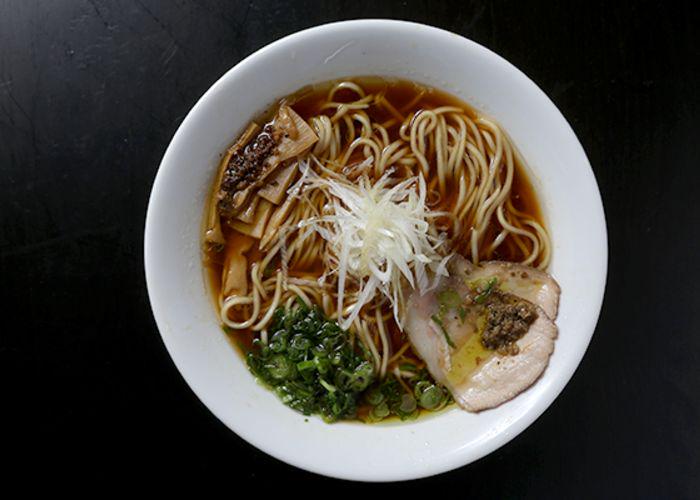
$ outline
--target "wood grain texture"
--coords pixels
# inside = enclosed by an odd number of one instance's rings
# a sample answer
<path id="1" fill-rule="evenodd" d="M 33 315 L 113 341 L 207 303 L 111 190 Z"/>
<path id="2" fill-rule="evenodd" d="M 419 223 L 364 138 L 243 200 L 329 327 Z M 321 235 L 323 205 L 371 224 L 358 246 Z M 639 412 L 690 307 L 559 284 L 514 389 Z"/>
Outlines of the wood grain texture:
<path id="1" fill-rule="evenodd" d="M 603 312 L 590 348 L 569 385 L 546 413 L 510 444 L 476 463 L 456 471 L 408 485 L 437 493 L 451 487 L 476 498 L 696 498 L 700 487 L 700 265 L 700 85 L 700 17 L 690 4 L 645 2 L 536 3 L 495 1 L 401 2 L 364 1 L 68 0 L 57 2 L 7 0 L 0 4 L 0 302 L 5 321 L 0 329 L 0 361 L 7 389 L 3 416 L 4 428 L 21 441 L 14 462 L 16 470 L 54 471 L 70 482 L 78 474 L 113 481 L 137 479 L 222 482 L 235 492 L 241 481 L 259 486 L 332 482 L 282 464 L 247 445 L 214 418 L 182 381 L 161 343 L 148 304 L 142 262 L 143 226 L 150 187 L 167 144 L 186 113 L 212 82 L 246 55 L 283 35 L 328 21 L 366 17 L 396 17 L 435 25 L 471 38 L 507 58 L 540 85 L 571 123 L 590 159 L 602 192 L 609 230 L 610 268 Z M 364 489 L 362 484 L 343 484 L 342 490 Z"/>

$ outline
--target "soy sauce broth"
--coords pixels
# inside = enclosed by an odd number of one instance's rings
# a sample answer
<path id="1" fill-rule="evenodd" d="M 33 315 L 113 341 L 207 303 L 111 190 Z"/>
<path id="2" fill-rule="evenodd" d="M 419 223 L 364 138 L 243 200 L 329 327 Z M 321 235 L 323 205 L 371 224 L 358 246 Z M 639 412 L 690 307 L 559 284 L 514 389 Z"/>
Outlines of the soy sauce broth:
<path id="1" fill-rule="evenodd" d="M 289 104 L 307 123 L 311 117 L 321 114 L 332 115 L 332 110 L 322 108 L 332 87 L 341 81 L 351 81 L 361 86 L 367 94 L 381 94 L 403 117 L 427 109 L 449 106 L 461 108 L 472 119 L 478 118 L 478 113 L 468 104 L 445 92 L 409 81 L 376 77 L 356 77 L 331 81 L 305 87 L 294 93 L 281 99 L 273 106 L 261 112 L 254 120 L 260 125 L 270 121 L 281 104 Z M 534 190 L 525 170 L 514 155 L 515 168 L 511 191 L 511 201 L 517 210 L 526 214 L 544 226 L 540 209 Z M 204 263 L 216 309 L 218 310 L 223 262 L 223 253 L 205 249 Z M 374 105 L 364 110 L 372 121 L 385 125 L 391 141 L 399 138 L 400 123 L 392 112 L 381 106 Z M 518 245 L 503 243 L 488 260 L 523 261 L 523 254 Z M 228 336 L 232 342 L 243 354 L 250 350 L 256 334 L 249 330 L 238 330 Z M 392 346 L 392 352 L 396 352 L 405 341 L 405 336 L 392 317 L 386 324 Z M 350 102 L 358 99 L 357 93 L 349 89 L 343 89 L 335 93 L 334 102 Z M 491 241 L 501 229 L 494 215 L 489 228 L 484 241 Z M 256 242 L 246 255 L 249 262 L 255 262 L 262 254 Z M 221 225 L 228 242 L 235 240 L 234 231 L 226 225 Z M 421 366 L 422 361 L 408 348 L 405 358 Z M 368 407 L 361 405 L 358 410 L 359 415 L 367 414 Z M 441 412 L 422 410 L 421 414 L 437 414 Z M 458 187 L 452 185 L 452 192 L 457 195 Z M 399 417 L 389 417 L 386 422 L 394 421 Z M 305 271 L 290 268 L 290 273 Z M 231 144 L 235 143 L 238 137 L 232 137 Z M 212 185 L 212 195 L 217 187 Z M 449 205 L 451 199 L 442 202 Z"/>
<path id="2" fill-rule="evenodd" d="M 405 116 L 428 109 L 450 106 L 461 108 L 472 119 L 477 119 L 480 114 L 468 104 L 456 97 L 443 91 L 406 80 L 368 76 L 335 80 L 305 87 L 282 100 L 307 121 L 312 117 L 321 114 L 332 115 L 332 110 L 322 109 L 333 86 L 342 81 L 350 81 L 362 87 L 367 94 L 381 94 L 394 108 Z M 543 218 L 537 198 L 524 166 L 518 161 L 518 155 L 514 155 L 514 173 L 511 191 L 511 200 L 515 209 L 526 214 L 543 226 Z M 524 260 L 524 255 L 517 245 L 510 244 L 509 237 L 487 259 L 517 262 Z M 394 118 L 393 114 L 382 106 L 373 105 L 364 110 L 372 121 L 384 124 Z M 334 96 L 335 102 L 350 102 L 358 99 L 357 93 L 349 89 L 340 89 Z M 484 241 L 491 241 L 502 228 L 494 216 Z M 391 142 L 399 138 L 400 122 L 386 128 Z M 454 197 L 458 192 L 458 186 L 452 186 Z M 443 200 L 444 205 L 449 205 L 454 199 Z M 435 168 L 434 162 L 430 161 L 431 167 Z M 525 244 L 530 244 L 528 239 Z"/>

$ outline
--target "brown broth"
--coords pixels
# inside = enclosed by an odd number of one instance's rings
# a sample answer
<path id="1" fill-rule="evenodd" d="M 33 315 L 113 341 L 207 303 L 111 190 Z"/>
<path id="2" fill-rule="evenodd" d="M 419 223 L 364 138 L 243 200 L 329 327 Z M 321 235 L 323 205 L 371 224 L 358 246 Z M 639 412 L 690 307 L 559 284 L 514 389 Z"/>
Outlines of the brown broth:
<path id="1" fill-rule="evenodd" d="M 360 85 L 367 94 L 382 94 L 393 106 L 397 110 L 404 115 L 424 109 L 432 109 L 443 106 L 453 106 L 461 108 L 472 118 L 478 118 L 478 113 L 467 104 L 455 97 L 442 91 L 424 86 L 410 81 L 375 77 L 357 77 L 308 86 L 278 101 L 288 104 L 305 120 L 322 113 L 330 115 L 333 111 L 321 109 L 331 88 L 340 81 L 352 81 Z M 523 166 L 519 164 L 515 155 L 515 171 L 512 186 L 511 200 L 516 209 L 527 214 L 544 226 L 540 209 L 535 192 Z M 218 310 L 218 298 L 220 293 L 223 262 L 222 253 L 210 250 L 205 252 L 204 262 L 215 306 Z M 488 258 L 509 261 L 523 261 L 523 254 L 514 243 L 507 240 Z M 252 331 L 241 330 L 228 335 L 235 346 L 244 353 L 251 348 L 254 335 Z M 372 121 L 385 124 L 395 117 L 391 112 L 381 106 L 373 106 L 365 110 Z M 405 336 L 392 318 L 387 324 L 394 353 L 405 341 Z M 336 93 L 334 101 L 347 102 L 357 99 L 357 94 L 350 90 L 344 89 Z M 266 123 L 275 113 L 278 106 L 273 106 L 256 117 L 256 123 Z M 259 260 L 263 255 L 256 242 L 246 255 L 250 263 Z M 493 239 L 501 229 L 494 216 L 484 241 Z M 398 138 L 400 124 L 397 119 L 395 124 L 386 127 L 391 141 Z M 421 360 L 408 348 L 405 356 L 418 365 L 422 365 Z M 233 230 L 222 223 L 223 234 L 229 239 Z M 358 409 L 360 414 L 368 410 L 362 406 Z M 302 271 L 298 269 L 289 269 L 291 273 Z M 452 189 L 453 196 L 457 196 L 457 189 Z M 447 204 L 452 200 L 448 199 L 441 202 Z M 237 138 L 232 138 L 233 144 Z M 422 411 L 421 413 L 435 413 Z"/>
<path id="2" fill-rule="evenodd" d="M 331 110 L 320 110 L 332 87 L 340 81 L 351 81 L 361 86 L 367 94 L 382 94 L 394 107 L 405 115 L 424 109 L 433 109 L 444 106 L 453 106 L 463 109 L 470 118 L 474 119 L 480 116 L 471 106 L 451 94 L 410 81 L 369 76 L 336 80 L 306 87 L 282 100 L 288 104 L 305 120 L 322 113 L 332 115 Z M 544 227 L 542 215 L 536 195 L 524 167 L 514 154 L 515 169 L 511 192 L 511 199 L 516 209 L 527 214 Z M 509 237 L 488 259 L 517 262 L 524 260 L 524 256 L 517 246 L 509 243 Z M 373 122 L 383 123 L 394 117 L 390 112 L 379 106 L 372 106 L 365 110 Z M 334 100 L 338 102 L 349 102 L 357 99 L 357 94 L 350 89 L 342 89 L 335 94 Z M 494 216 L 484 241 L 493 240 L 501 228 Z M 398 139 L 399 123 L 387 129 L 390 140 Z M 449 205 L 454 200 L 449 198 L 442 203 Z M 457 189 L 453 189 L 453 196 L 457 197 Z M 531 244 L 527 238 L 524 243 Z"/>

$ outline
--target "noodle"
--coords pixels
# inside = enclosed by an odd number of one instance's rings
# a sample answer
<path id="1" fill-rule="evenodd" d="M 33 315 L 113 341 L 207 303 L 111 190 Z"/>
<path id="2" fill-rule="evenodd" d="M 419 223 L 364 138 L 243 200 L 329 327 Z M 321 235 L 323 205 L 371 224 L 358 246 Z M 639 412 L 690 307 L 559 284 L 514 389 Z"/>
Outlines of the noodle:
<path id="1" fill-rule="evenodd" d="M 451 251 L 459 253 L 476 263 L 498 256 L 500 251 L 508 252 L 514 260 L 543 269 L 547 267 L 551 257 L 551 246 L 547 232 L 534 214 L 522 212 L 513 196 L 514 182 L 519 182 L 517 165 L 522 159 L 498 124 L 467 109 L 453 105 L 430 106 L 425 100 L 431 93 L 422 88 L 406 103 L 391 102 L 385 91 L 371 92 L 356 82 L 346 81 L 333 85 L 312 116 L 303 116 L 317 134 L 318 140 L 308 153 L 297 159 L 302 178 L 287 191 L 290 203 L 285 203 L 284 219 L 269 239 L 263 238 L 265 247 L 249 254 L 249 287 L 246 295 L 219 296 L 220 318 L 229 329 L 258 332 L 262 342 L 267 344 L 268 328 L 276 308 L 293 309 L 297 301 L 318 305 L 329 318 L 339 318 L 352 311 L 361 299 L 360 290 L 345 282 L 344 303 L 338 293 L 337 260 L 327 251 L 325 238 L 299 223 L 326 214 L 332 197 L 327 188 L 313 183 L 313 179 L 345 178 L 353 181 L 363 175 L 375 181 L 389 172 L 391 186 L 413 176 L 422 174 L 428 187 L 427 204 L 439 216 L 432 225 L 433 237 L 446 241 L 439 251 L 444 255 Z M 387 298 L 378 294 L 353 321 L 350 333 L 352 341 L 357 337 L 370 354 L 375 371 L 381 378 L 392 373 L 399 380 L 415 375 L 414 370 L 399 367 L 408 361 L 418 368 L 424 366 L 414 355 L 394 319 Z M 338 306 L 342 301 L 344 310 L 339 315 Z"/>

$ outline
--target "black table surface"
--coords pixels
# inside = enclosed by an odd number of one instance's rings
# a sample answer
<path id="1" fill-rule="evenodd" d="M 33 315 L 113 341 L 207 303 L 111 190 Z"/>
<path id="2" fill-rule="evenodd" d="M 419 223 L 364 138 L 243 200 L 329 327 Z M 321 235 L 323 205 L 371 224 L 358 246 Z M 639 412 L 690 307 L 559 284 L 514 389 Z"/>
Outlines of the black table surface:
<path id="1" fill-rule="evenodd" d="M 2 313 L 0 351 L 5 399 L 3 432 L 3 455 L 9 456 L 8 443 L 19 441 L 16 471 L 53 472 L 69 481 L 91 477 L 119 483 L 136 478 L 204 482 L 296 485 L 299 480 L 331 486 L 307 490 L 327 494 L 337 491 L 331 480 L 283 464 L 250 446 L 220 423 L 187 387 L 164 349 L 149 307 L 143 268 L 143 231 L 148 195 L 164 150 L 188 110 L 220 75 L 256 49 L 291 32 L 334 20 L 367 17 L 403 18 L 438 26 L 475 40 L 510 60 L 538 84 L 568 119 L 588 154 L 601 190 L 607 218 L 610 254 L 606 295 L 598 327 L 583 362 L 562 394 L 532 426 L 503 448 L 465 468 L 407 485 L 438 493 L 453 487 L 465 495 L 539 498 L 602 497 L 697 498 L 700 481 L 700 268 L 697 260 L 700 247 L 700 52 L 699 17 L 689 4 L 608 2 L 550 3 L 459 1 L 455 2 L 150 0 L 4 1 L 0 3 L 0 298 Z M 368 486 L 346 482 L 342 490 Z"/>

